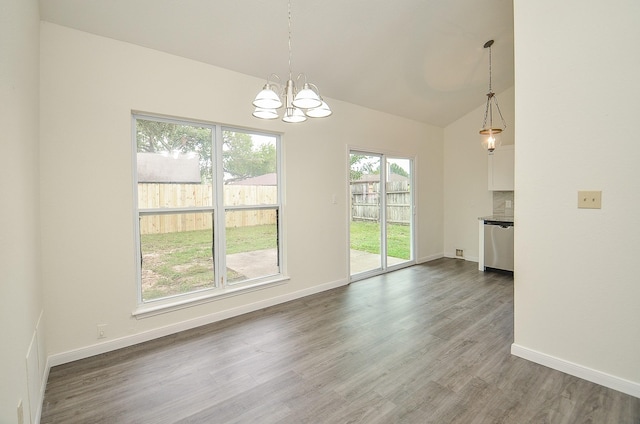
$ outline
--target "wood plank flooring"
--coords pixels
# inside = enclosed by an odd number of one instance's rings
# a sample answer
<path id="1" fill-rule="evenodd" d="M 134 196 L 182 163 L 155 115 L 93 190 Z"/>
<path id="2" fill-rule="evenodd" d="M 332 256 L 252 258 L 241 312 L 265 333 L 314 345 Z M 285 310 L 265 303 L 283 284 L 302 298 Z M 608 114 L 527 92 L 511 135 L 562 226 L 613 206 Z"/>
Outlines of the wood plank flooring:
<path id="1" fill-rule="evenodd" d="M 510 345 L 513 340 L 513 278 L 507 274 L 478 272 L 474 263 L 451 259 L 440 259 L 340 288 L 125 349 L 52 368 L 46 388 L 41 423 L 440 423 L 482 424 L 487 423 L 640 423 L 640 400 L 510 355 Z"/>

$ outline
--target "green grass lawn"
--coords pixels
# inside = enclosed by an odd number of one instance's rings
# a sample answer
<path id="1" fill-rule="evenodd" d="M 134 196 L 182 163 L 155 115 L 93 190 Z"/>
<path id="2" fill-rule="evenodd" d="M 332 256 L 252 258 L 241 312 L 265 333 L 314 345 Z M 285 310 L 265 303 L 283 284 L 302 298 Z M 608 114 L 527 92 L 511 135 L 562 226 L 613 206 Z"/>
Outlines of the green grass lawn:
<path id="1" fill-rule="evenodd" d="M 160 234 L 149 234 L 141 236 L 143 259 L 142 279 L 143 299 L 148 300 L 188 292 L 213 286 L 212 231 L 208 230 L 195 231 Z M 226 254 L 231 254 L 272 248 L 276 248 L 276 225 L 261 225 L 259 226 L 237 227 L 227 228 L 226 232 L 227 242 Z M 227 269 L 227 280 L 240 280 L 244 278 L 232 269 Z"/>
<path id="2" fill-rule="evenodd" d="M 143 300 L 149 300 L 192 291 L 213 286 L 212 231 L 207 230 L 141 235 L 143 259 L 142 276 Z M 229 254 L 276 248 L 276 225 L 261 225 L 244 227 L 226 228 L 227 247 L 225 251 Z M 380 227 L 378 223 L 356 221 L 351 223 L 351 249 L 379 254 Z M 410 256 L 410 226 L 388 225 L 387 234 L 389 256 L 408 260 Z M 242 280 L 243 276 L 228 268 L 227 273 L 228 280 Z"/>
<path id="3" fill-rule="evenodd" d="M 367 221 L 351 221 L 350 230 L 351 249 L 376 254 L 380 254 L 380 223 Z M 410 226 L 406 225 L 392 224 L 387 225 L 387 254 L 392 257 L 409 260 L 410 258 Z"/>
<path id="4" fill-rule="evenodd" d="M 226 232 L 227 244 L 226 249 L 228 254 L 273 248 L 276 247 L 276 225 L 257 225 L 259 226 L 235 227 L 227 228 Z M 181 249 L 187 246 L 198 246 L 201 248 L 187 252 L 193 254 L 204 249 L 204 254 L 211 256 L 212 237 L 212 230 L 200 230 L 198 231 L 179 232 L 160 234 L 148 234 L 142 236 L 143 245 L 148 251 Z"/>

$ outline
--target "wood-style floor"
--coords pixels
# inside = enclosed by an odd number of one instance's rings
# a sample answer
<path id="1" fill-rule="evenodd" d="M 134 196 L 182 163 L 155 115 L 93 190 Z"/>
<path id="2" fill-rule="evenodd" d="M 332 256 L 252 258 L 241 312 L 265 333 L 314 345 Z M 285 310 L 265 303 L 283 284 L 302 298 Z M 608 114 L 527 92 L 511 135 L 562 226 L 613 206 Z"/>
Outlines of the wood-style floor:
<path id="1" fill-rule="evenodd" d="M 52 368 L 46 389 L 41 423 L 440 423 L 520 423 L 640 423 L 640 400 L 510 355 L 510 346 L 513 340 L 513 278 L 506 274 L 478 272 L 476 264 L 454 259 L 441 259 L 270 308 L 111 353 Z"/>

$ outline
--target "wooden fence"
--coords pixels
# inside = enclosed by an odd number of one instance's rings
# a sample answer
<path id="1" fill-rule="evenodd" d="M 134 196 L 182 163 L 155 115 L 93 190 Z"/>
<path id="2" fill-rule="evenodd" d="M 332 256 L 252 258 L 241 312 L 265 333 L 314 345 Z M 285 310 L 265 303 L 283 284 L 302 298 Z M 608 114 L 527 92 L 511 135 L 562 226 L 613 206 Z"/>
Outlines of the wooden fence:
<path id="1" fill-rule="evenodd" d="M 208 184 L 175 184 L 142 183 L 138 185 L 138 209 L 184 208 L 195 207 L 212 207 L 212 186 Z M 140 218 L 140 228 L 141 234 L 154 234 L 212 229 L 212 213 L 207 211 L 198 212 L 145 215 Z M 255 205 L 274 204 L 277 200 L 277 186 L 257 186 L 225 185 L 223 192 L 224 206 Z M 276 224 L 276 209 L 255 209 L 253 210 L 238 210 L 226 212 L 225 226 L 232 227 Z"/>
<path id="2" fill-rule="evenodd" d="M 175 184 L 142 183 L 138 185 L 138 209 L 186 208 L 193 207 L 212 207 L 212 188 L 210 184 Z M 188 213 L 145 215 L 140 218 L 140 234 L 154 234 L 212 229 L 212 212 L 190 212 Z M 351 187 L 351 220 L 380 221 L 379 182 L 352 182 Z M 224 206 L 276 204 L 277 200 L 277 186 L 260 186 L 224 185 Z M 409 224 L 411 216 L 409 183 L 405 181 L 387 183 L 387 223 Z M 226 213 L 225 226 L 232 227 L 263 225 L 272 225 L 276 223 L 276 209 L 231 210 Z"/>
<path id="3" fill-rule="evenodd" d="M 355 221 L 380 221 L 380 182 L 351 182 L 351 219 Z M 387 222 L 408 225 L 411 219 L 411 195 L 408 181 L 386 182 L 387 196 Z"/>

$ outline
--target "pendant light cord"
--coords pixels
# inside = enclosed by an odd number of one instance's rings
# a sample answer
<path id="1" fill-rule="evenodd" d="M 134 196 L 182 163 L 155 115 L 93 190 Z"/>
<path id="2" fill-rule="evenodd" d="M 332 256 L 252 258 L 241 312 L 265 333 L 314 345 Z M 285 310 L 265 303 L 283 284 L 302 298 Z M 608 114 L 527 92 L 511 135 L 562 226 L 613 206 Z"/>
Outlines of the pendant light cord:
<path id="1" fill-rule="evenodd" d="M 288 43 L 289 55 L 288 59 L 289 73 L 289 80 L 292 80 L 292 69 L 291 65 L 292 61 L 292 53 L 291 40 L 292 36 L 291 23 L 291 0 L 289 0 L 288 3 Z"/>

